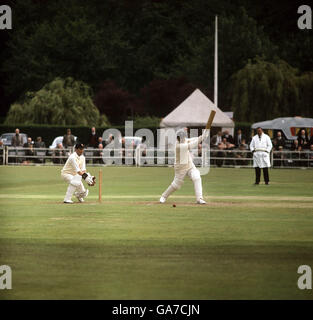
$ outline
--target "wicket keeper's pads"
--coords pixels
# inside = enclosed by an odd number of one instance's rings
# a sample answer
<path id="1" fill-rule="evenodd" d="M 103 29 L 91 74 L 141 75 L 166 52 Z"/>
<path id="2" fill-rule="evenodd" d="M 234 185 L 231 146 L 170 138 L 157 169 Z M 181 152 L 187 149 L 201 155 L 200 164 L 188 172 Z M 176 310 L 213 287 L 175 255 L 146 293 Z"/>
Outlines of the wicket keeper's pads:
<path id="1" fill-rule="evenodd" d="M 90 175 L 90 173 L 84 173 L 82 176 L 82 178 L 86 181 L 89 186 L 94 186 L 95 184 L 95 179 L 96 179 L 95 177 Z"/>
<path id="2" fill-rule="evenodd" d="M 77 174 L 74 176 L 73 177 L 70 182 L 70 184 L 76 187 L 80 185 L 81 184 L 82 176 L 81 176 L 78 174 Z"/>

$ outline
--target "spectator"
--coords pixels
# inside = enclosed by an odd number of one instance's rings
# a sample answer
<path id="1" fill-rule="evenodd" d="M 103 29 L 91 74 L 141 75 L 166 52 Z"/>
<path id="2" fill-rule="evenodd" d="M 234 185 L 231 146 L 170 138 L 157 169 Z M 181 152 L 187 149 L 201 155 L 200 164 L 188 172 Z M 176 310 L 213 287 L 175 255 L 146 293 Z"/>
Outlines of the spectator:
<path id="1" fill-rule="evenodd" d="M 291 151 L 301 151 L 301 146 L 299 146 L 299 142 L 298 140 L 294 140 L 292 145 L 291 147 Z"/>
<path id="2" fill-rule="evenodd" d="M 103 144 L 99 144 L 97 148 L 98 150 L 94 152 L 94 157 L 95 155 L 94 162 L 95 163 L 99 163 L 99 164 L 103 163 L 103 159 L 102 161 L 104 154 L 103 149 L 103 147 L 104 149 Z"/>
<path id="3" fill-rule="evenodd" d="M 35 150 L 35 154 L 37 156 L 41 156 L 42 158 L 37 158 L 34 160 L 38 163 L 45 163 L 46 150 Z M 36 139 L 36 142 L 34 144 L 35 149 L 41 149 L 46 148 L 45 143 L 39 135 Z"/>
<path id="4" fill-rule="evenodd" d="M 239 149 L 241 151 L 236 152 L 235 155 L 236 160 L 235 161 L 235 165 L 247 165 L 249 161 L 244 159 L 247 158 L 247 150 L 245 144 L 240 144 Z"/>
<path id="5" fill-rule="evenodd" d="M 310 149 L 312 144 L 313 146 L 313 134 L 311 134 L 311 136 L 309 141 Z M 312 131 L 310 132 L 312 133 Z M 312 129 L 311 128 L 311 130 L 312 130 Z"/>
<path id="6" fill-rule="evenodd" d="M 23 139 L 18 128 L 15 129 L 15 134 L 12 138 L 12 142 L 11 145 L 15 147 L 22 147 L 23 145 Z"/>
<path id="7" fill-rule="evenodd" d="M 101 144 L 103 147 L 104 143 L 104 142 L 101 136 L 99 138 L 98 136 L 97 144 L 96 142 L 95 148 L 99 148 L 97 147 Z"/>
<path id="8" fill-rule="evenodd" d="M 134 151 L 136 147 L 135 143 L 132 139 L 131 142 L 129 139 L 127 142 L 124 136 L 121 140 L 122 146 L 122 163 L 125 164 L 131 164 L 131 162 L 133 162 L 132 164 L 134 164 L 135 157 L 134 156 Z"/>
<path id="9" fill-rule="evenodd" d="M 237 133 L 235 137 L 235 141 L 234 142 L 235 146 L 240 148 L 241 145 L 243 140 L 245 140 L 245 138 L 242 134 L 242 130 L 240 128 L 239 130 L 238 128 Z"/>
<path id="10" fill-rule="evenodd" d="M 276 151 L 277 152 L 273 153 L 273 165 L 276 166 L 283 166 L 287 158 L 285 153 L 283 149 L 283 146 L 280 145 Z"/>
<path id="11" fill-rule="evenodd" d="M 146 137 L 142 137 L 141 141 L 135 148 L 135 161 L 137 165 L 139 162 L 139 155 L 142 158 L 144 158 L 143 163 L 144 164 L 148 163 L 147 162 L 145 158 L 147 155 L 147 147 L 148 149 L 146 142 Z"/>
<path id="12" fill-rule="evenodd" d="M 63 138 L 62 145 L 63 145 L 65 149 L 74 147 L 75 141 L 75 139 L 71 132 L 71 129 L 67 129 L 67 134 L 63 136 Z"/>
<path id="13" fill-rule="evenodd" d="M 301 146 L 302 151 L 303 149 L 307 149 L 309 146 L 309 141 L 307 133 L 305 129 L 300 129 L 302 130 L 299 130 L 298 138 L 297 138 L 299 146 Z"/>
<path id="14" fill-rule="evenodd" d="M 229 142 L 226 137 L 223 137 L 222 142 L 224 145 L 225 155 L 227 158 L 231 158 L 233 157 L 233 153 L 230 151 L 234 149 L 235 145 Z M 233 164 L 233 160 L 231 160 L 229 159 L 224 162 L 225 165 L 229 165 Z"/>
<path id="15" fill-rule="evenodd" d="M 95 148 L 98 146 L 98 138 L 96 134 L 96 129 L 97 128 L 93 127 L 92 126 L 91 131 L 89 135 L 88 142 L 88 147 Z"/>
<path id="16" fill-rule="evenodd" d="M 240 145 L 243 145 L 246 150 L 250 149 L 249 148 L 248 144 L 246 143 L 246 139 L 244 138 L 242 138 L 242 141 Z"/>
<path id="17" fill-rule="evenodd" d="M 64 164 L 65 162 L 65 152 L 63 147 L 61 143 L 59 143 L 58 145 L 57 143 L 57 147 L 58 148 L 54 149 L 53 153 L 52 160 L 54 164 Z"/>
<path id="18" fill-rule="evenodd" d="M 36 138 L 36 142 L 34 143 L 34 147 L 37 148 L 46 148 L 45 143 L 46 142 L 43 142 L 41 137 L 40 136 Z"/>
<path id="19" fill-rule="evenodd" d="M 293 145 L 291 147 L 292 154 L 291 155 L 291 160 L 289 162 L 291 165 L 296 166 L 300 166 L 300 153 L 302 149 L 297 139 L 293 141 Z"/>
<path id="20" fill-rule="evenodd" d="M 226 138 L 226 141 L 230 143 L 230 144 L 234 144 L 234 140 L 232 136 L 233 135 L 230 135 L 228 130 L 225 130 L 223 135 L 222 138 Z"/>
<path id="21" fill-rule="evenodd" d="M 222 132 L 220 131 L 218 131 L 217 134 L 212 137 L 210 142 L 212 146 L 213 146 L 217 147 L 220 142 L 221 144 L 222 140 Z"/>
<path id="22" fill-rule="evenodd" d="M 283 136 L 282 138 L 282 134 L 281 131 L 278 131 L 277 133 L 277 137 L 273 140 L 273 144 L 274 150 L 278 150 L 281 148 L 279 147 L 285 148 L 285 140 Z"/>
<path id="23" fill-rule="evenodd" d="M 226 156 L 226 154 L 224 150 L 225 150 L 226 146 L 223 142 L 219 142 L 217 148 L 218 146 L 218 151 L 216 155 L 219 158 L 225 158 Z M 220 167 L 224 164 L 224 159 L 218 159 L 216 160 L 216 164 L 219 168 Z"/>
<path id="24" fill-rule="evenodd" d="M 27 141 L 23 146 L 24 148 L 28 148 L 27 149 L 25 152 L 26 158 L 23 162 L 26 164 L 28 164 L 34 160 L 33 156 L 35 155 L 34 148 L 34 143 L 31 138 L 32 137 L 28 137 L 27 140 Z"/>

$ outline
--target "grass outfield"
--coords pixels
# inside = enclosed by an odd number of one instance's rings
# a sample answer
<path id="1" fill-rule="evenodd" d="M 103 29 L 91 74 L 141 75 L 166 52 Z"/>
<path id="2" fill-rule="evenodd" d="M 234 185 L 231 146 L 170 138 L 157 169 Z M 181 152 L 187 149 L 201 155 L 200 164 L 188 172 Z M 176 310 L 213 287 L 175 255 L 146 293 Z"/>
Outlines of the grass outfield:
<path id="1" fill-rule="evenodd" d="M 12 267 L 12 290 L 0 290 L 0 299 L 313 299 L 312 290 L 299 290 L 297 286 L 299 264 L 313 265 L 313 170 L 270 170 L 271 186 L 253 186 L 254 174 L 253 169 L 212 169 L 203 179 L 204 195 L 209 204 L 205 206 L 194 205 L 193 184 L 186 179 L 184 186 L 165 204 L 158 204 L 159 196 L 171 181 L 174 170 L 170 168 L 127 168 L 109 167 L 103 168 L 103 204 L 97 203 L 97 187 L 90 188 L 90 194 L 85 203 L 68 205 L 62 203 L 67 186 L 60 178 L 60 167 L 2 167 L 0 169 L 0 265 L 6 264 Z M 97 174 L 99 168 L 89 168 L 91 173 Z M 171 206 L 176 202 L 177 208 Z"/>

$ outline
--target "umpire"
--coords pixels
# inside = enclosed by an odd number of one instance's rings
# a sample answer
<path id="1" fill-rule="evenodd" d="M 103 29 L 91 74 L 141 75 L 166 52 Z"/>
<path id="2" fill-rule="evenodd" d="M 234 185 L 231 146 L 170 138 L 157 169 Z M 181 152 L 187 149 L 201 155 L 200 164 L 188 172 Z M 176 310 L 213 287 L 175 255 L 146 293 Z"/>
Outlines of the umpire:
<path id="1" fill-rule="evenodd" d="M 253 154 L 253 166 L 255 169 L 255 173 L 256 177 L 255 181 L 255 185 L 259 185 L 260 181 L 261 173 L 261 169 L 263 169 L 264 180 L 266 185 L 270 184 L 269 183 L 269 174 L 268 169 L 271 165 L 270 160 L 270 153 L 272 149 L 272 144 L 271 140 L 269 136 L 263 132 L 262 128 L 258 127 L 257 129 L 257 133 L 252 139 L 250 145 L 250 149 Z"/>

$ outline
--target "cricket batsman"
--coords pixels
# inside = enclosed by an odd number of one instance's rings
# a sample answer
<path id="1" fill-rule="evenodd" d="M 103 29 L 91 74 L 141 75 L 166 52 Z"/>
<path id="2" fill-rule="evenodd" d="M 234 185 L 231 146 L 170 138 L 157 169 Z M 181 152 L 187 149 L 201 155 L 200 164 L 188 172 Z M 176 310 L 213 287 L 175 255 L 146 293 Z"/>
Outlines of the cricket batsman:
<path id="1" fill-rule="evenodd" d="M 61 177 L 69 184 L 67 190 L 64 200 L 64 203 L 70 204 L 73 203 L 72 198 L 73 194 L 75 195 L 79 202 L 84 202 L 84 198 L 87 197 L 89 191 L 84 186 L 82 182 L 82 178 L 86 181 L 89 186 L 93 186 L 95 183 L 95 177 L 86 172 L 86 163 L 85 158 L 83 154 L 84 150 L 84 144 L 75 144 L 75 151 L 70 155 L 61 171 Z"/>
<path id="2" fill-rule="evenodd" d="M 206 204 L 203 198 L 202 193 L 202 185 L 201 176 L 199 170 L 195 166 L 193 162 L 192 157 L 190 150 L 197 147 L 204 140 L 208 137 L 209 132 L 210 131 L 206 129 L 202 135 L 198 137 L 189 139 L 187 137 L 187 132 L 182 129 L 177 132 L 177 141 L 175 147 L 175 161 L 174 165 L 175 175 L 174 180 L 162 195 L 160 199 L 160 203 L 164 203 L 171 194 L 175 191 L 181 188 L 184 181 L 185 176 L 188 175 L 191 180 L 193 181 L 196 198 L 198 204 Z"/>

